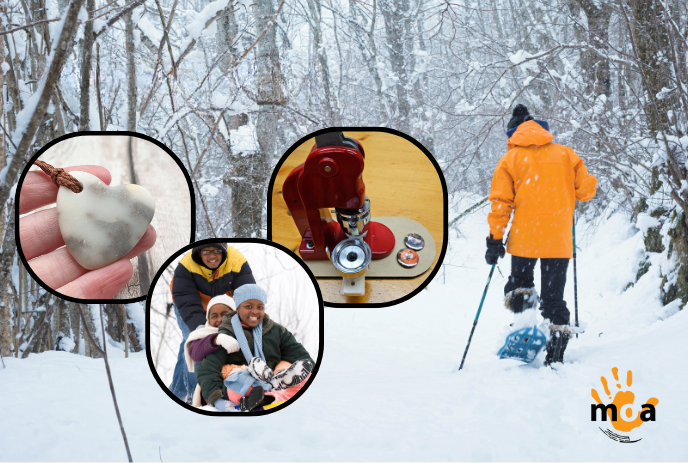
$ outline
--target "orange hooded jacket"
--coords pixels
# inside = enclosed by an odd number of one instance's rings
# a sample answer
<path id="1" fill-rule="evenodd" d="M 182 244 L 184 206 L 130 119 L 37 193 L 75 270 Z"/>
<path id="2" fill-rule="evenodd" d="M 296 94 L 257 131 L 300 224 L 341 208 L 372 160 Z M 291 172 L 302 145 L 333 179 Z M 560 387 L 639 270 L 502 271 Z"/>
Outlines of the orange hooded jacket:
<path id="1" fill-rule="evenodd" d="M 509 150 L 498 162 L 492 181 L 489 199 L 492 203 L 488 221 L 493 239 L 502 239 L 513 209 L 514 215 L 506 250 L 512 255 L 531 258 L 571 258 L 573 249 L 572 236 L 573 212 L 576 200 L 587 201 L 596 194 L 597 179 L 588 172 L 579 156 L 570 148 L 553 143 L 553 136 L 536 122 L 532 120 L 521 124 L 507 143 Z"/>

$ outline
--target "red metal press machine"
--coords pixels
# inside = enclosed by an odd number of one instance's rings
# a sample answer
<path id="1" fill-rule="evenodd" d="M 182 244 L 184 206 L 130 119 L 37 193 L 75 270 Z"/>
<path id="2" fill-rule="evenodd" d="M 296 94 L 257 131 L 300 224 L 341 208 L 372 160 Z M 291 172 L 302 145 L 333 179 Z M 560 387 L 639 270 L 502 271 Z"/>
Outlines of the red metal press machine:
<path id="1" fill-rule="evenodd" d="M 357 140 L 344 136 L 342 132 L 332 132 L 316 136 L 314 145 L 304 163 L 294 168 L 283 184 L 283 197 L 302 237 L 299 252 L 303 260 L 331 260 L 337 271 L 345 279 L 341 290 L 345 294 L 365 294 L 365 275 L 370 261 L 385 258 L 393 252 L 395 245 L 395 236 L 388 227 L 378 222 L 371 221 L 370 201 L 365 194 L 365 186 L 362 178 L 365 156 L 363 147 Z M 332 218 L 331 207 L 335 210 L 336 221 Z"/>

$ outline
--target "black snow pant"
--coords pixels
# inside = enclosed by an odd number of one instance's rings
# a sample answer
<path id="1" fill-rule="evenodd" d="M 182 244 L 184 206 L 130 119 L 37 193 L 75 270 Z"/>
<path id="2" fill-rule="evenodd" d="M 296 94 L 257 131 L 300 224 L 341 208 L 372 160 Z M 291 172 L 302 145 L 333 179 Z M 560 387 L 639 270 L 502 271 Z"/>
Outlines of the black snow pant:
<path id="1" fill-rule="evenodd" d="M 541 301 L 540 309 L 544 318 L 548 318 L 553 325 L 568 325 L 570 320 L 570 313 L 563 298 L 569 260 L 565 258 L 541 258 L 541 289 L 540 293 Z M 521 257 L 511 255 L 511 274 L 504 289 L 505 295 L 513 290 L 521 288 L 534 288 L 534 268 L 538 259 Z"/>

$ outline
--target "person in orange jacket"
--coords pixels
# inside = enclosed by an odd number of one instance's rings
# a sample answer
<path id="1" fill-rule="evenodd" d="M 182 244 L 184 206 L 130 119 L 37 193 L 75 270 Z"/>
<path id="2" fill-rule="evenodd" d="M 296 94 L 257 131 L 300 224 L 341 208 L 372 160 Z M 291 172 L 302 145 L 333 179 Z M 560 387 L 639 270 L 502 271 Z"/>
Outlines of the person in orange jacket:
<path id="1" fill-rule="evenodd" d="M 563 297 L 568 264 L 573 252 L 572 226 L 575 200 L 588 201 L 595 195 L 597 182 L 595 176 L 589 174 L 581 159 L 571 148 L 554 143 L 547 121 L 534 120 L 524 105 L 520 104 L 515 107 L 507 127 L 508 151 L 498 162 L 493 176 L 489 199 L 492 204 L 488 219 L 490 234 L 487 240 L 486 262 L 493 266 L 505 253 L 503 237 L 513 211 L 513 219 L 507 242 L 507 250 L 511 256 L 511 273 L 504 290 L 506 307 L 516 313 L 537 307 L 538 297 L 534 283 L 534 269 L 537 259 L 541 259 L 541 310 L 544 318 L 549 320 L 550 335 L 547 344 L 546 364 L 563 361 L 563 355 L 571 331 L 569 327 L 570 314 Z M 553 358 L 558 346 L 559 356 Z"/>

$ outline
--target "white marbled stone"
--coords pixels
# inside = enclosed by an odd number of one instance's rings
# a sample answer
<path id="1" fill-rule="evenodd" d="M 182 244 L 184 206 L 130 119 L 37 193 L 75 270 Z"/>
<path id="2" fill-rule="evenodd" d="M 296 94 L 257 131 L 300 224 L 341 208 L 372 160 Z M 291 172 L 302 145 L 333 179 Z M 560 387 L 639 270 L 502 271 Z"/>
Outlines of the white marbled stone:
<path id="1" fill-rule="evenodd" d="M 154 216 L 155 208 L 155 199 L 146 189 L 138 185 L 132 184 L 110 187 L 93 175 L 85 172 L 71 171 L 72 175 L 82 183 L 84 190 L 80 193 L 75 193 L 60 185 L 57 198 L 58 222 L 62 236 L 70 253 L 80 265 L 87 269 L 97 269 L 114 262 L 126 255 L 140 240 Z"/>

